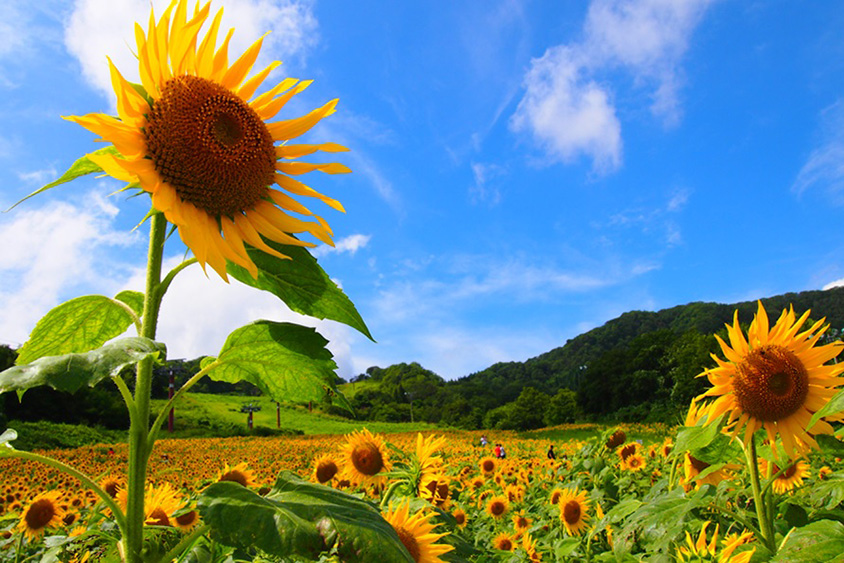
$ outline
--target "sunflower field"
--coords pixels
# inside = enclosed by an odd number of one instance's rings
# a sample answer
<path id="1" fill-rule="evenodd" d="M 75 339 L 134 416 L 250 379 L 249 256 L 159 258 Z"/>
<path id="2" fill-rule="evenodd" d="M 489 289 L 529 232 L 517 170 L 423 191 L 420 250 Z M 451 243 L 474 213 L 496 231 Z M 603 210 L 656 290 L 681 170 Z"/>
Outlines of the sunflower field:
<path id="1" fill-rule="evenodd" d="M 117 116 L 96 113 L 65 117 L 108 145 L 78 158 L 63 175 L 20 201 L 93 173 L 124 183 L 119 191 L 148 198 L 149 243 L 143 289 L 76 297 L 53 308 L 39 321 L 17 353 L 16 364 L 0 373 L 0 395 L 45 386 L 70 393 L 105 382 L 117 388 L 130 421 L 126 442 L 50 452 L 16 449 L 16 430 L 0 428 L 0 562 L 166 562 L 313 561 L 401 563 L 555 561 L 715 561 L 720 563 L 844 561 L 844 442 L 844 362 L 837 363 L 844 342 L 822 340 L 829 326 L 788 308 L 772 325 L 762 304 L 746 329 L 735 316 L 711 368 L 701 367 L 710 387 L 691 402 L 683 425 L 644 442 L 652 427 L 591 427 L 585 439 L 556 440 L 495 432 L 492 445 L 479 433 L 449 431 L 383 435 L 362 427 L 344 436 L 159 440 L 168 411 L 202 378 L 253 385 L 275 402 L 321 403 L 352 411 L 348 401 L 336 387 L 337 366 L 325 338 L 311 326 L 261 319 L 234 330 L 215 356 L 204 356 L 197 371 L 159 408 L 151 403 L 153 367 L 167 358 L 167 345 L 156 338 L 162 302 L 175 277 L 190 266 L 271 294 L 301 316 L 342 323 L 373 339 L 354 304 L 307 249 L 334 242 L 331 225 L 307 206 L 320 205 L 344 213 L 343 204 L 299 179 L 312 171 L 330 175 L 352 172 L 344 163 L 301 160 L 317 153 L 335 155 L 350 150 L 334 142 L 300 143 L 299 138 L 337 111 L 338 99 L 330 100 L 303 115 L 289 115 L 288 103 L 312 82 L 290 78 L 264 85 L 280 61 L 250 75 L 262 49 L 262 36 L 231 61 L 228 48 L 234 29 L 220 34 L 223 10 L 185 0 L 171 0 L 163 12 L 133 30 L 140 83 L 131 83 L 108 58 Z M 165 272 L 165 248 L 183 260 Z"/>
<path id="2" fill-rule="evenodd" d="M 665 439 L 645 444 L 635 436 L 653 436 L 654 429 L 634 425 L 607 429 L 592 427 L 593 436 L 587 440 L 553 441 L 500 432 L 489 436 L 507 447 L 507 458 L 494 458 L 492 444 L 480 446 L 481 432 L 377 435 L 364 430 L 341 436 L 159 440 L 151 459 L 147 491 L 145 549 L 147 560 L 158 560 L 186 540 L 179 561 L 368 561 L 367 554 L 394 553 L 396 561 L 434 562 L 439 561 L 836 561 L 844 554 L 844 464 L 834 453 L 814 452 L 788 464 L 773 459 L 773 450 L 761 447 L 760 468 L 765 476 L 776 541 L 773 549 L 764 543 L 755 515 L 752 479 L 742 461 L 740 441 L 702 425 L 693 407 L 685 426 L 665 431 Z M 39 463 L 0 459 L 0 561 L 40 560 L 89 561 L 116 559 L 117 532 L 108 508 L 77 480 Z M 51 452 L 52 456 L 98 478 L 99 485 L 120 503 L 125 501 L 126 444 L 114 444 Z M 324 526 L 317 506 L 312 516 L 299 517 L 300 537 L 289 539 L 288 505 L 305 490 L 331 490 L 345 497 L 344 513 L 337 515 L 333 534 L 310 534 Z M 377 521 L 366 516 L 380 513 L 394 530 L 393 544 L 372 532 Z M 239 490 L 239 504 L 219 502 L 222 488 Z M 552 444 L 557 459 L 546 456 Z"/>

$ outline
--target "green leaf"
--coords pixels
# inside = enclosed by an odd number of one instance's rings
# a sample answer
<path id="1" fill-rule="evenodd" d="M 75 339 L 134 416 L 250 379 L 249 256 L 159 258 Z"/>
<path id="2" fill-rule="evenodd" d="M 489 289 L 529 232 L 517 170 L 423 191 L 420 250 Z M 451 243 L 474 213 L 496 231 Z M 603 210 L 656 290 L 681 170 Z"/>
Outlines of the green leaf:
<path id="1" fill-rule="evenodd" d="M 681 455 L 683 452 L 701 450 L 711 444 L 720 433 L 720 424 L 714 423 L 701 426 L 687 427 L 682 428 L 678 433 L 675 445 L 672 451 L 672 455 Z"/>
<path id="2" fill-rule="evenodd" d="M 352 302 L 319 265 L 314 257 L 304 248 L 280 244 L 266 240 L 268 245 L 292 259 L 283 260 L 250 246 L 246 247 L 249 255 L 258 268 L 258 276 L 256 280 L 246 269 L 232 263 L 227 263 L 227 272 L 242 283 L 272 293 L 278 297 L 292 310 L 298 313 L 320 319 L 327 319 L 343 323 L 354 328 L 372 340 L 372 336 Z"/>
<path id="3" fill-rule="evenodd" d="M 829 562 L 844 562 L 844 523 L 828 520 L 821 520 L 800 528 L 795 529 L 788 538 L 785 544 L 771 561 L 771 563 L 815 563 L 820 561 Z"/>
<path id="4" fill-rule="evenodd" d="M 287 470 L 279 475 L 272 490 L 264 497 L 234 482 L 220 482 L 212 484 L 200 494 L 197 503 L 203 522 L 211 526 L 211 538 L 231 547 L 255 547 L 269 554 L 281 557 L 298 556 L 314 560 L 323 552 L 335 549 L 341 561 L 373 561 L 414 562 L 391 526 L 371 503 L 334 489 L 307 482 Z"/>
<path id="5" fill-rule="evenodd" d="M 830 435 L 821 434 L 814 436 L 821 450 L 825 453 L 838 456 L 844 456 L 844 442 Z"/>
<path id="6" fill-rule="evenodd" d="M 811 428 L 819 419 L 836 414 L 844 410 L 844 389 L 841 389 L 820 409 L 812 416 L 806 428 Z"/>
<path id="7" fill-rule="evenodd" d="M 692 454 L 694 458 L 712 465 L 723 463 L 729 463 L 737 459 L 741 461 L 743 458 L 743 452 L 735 439 L 731 437 L 719 432 L 709 443 L 702 447 L 692 449 Z M 707 439 L 705 436 L 702 441 Z"/>
<path id="8" fill-rule="evenodd" d="M 115 297 L 115 299 L 124 303 L 132 309 L 139 318 L 142 317 L 145 297 L 142 292 L 127 290 L 119 292 Z"/>
<path id="9" fill-rule="evenodd" d="M 108 297 L 96 295 L 75 298 L 56 307 L 46 314 L 37 324 L 26 343 L 21 347 L 16 364 L 26 364 L 42 357 L 85 352 L 95 349 L 126 331 L 132 323 L 132 317 L 124 307 Z"/>
<path id="10" fill-rule="evenodd" d="M 280 323 L 269 321 L 258 321 L 231 332 L 216 359 L 221 364 L 208 373 L 213 380 L 234 383 L 248 381 L 277 401 L 292 401 L 296 402 L 319 401 L 328 398 L 351 411 L 348 401 L 333 385 L 336 366 L 331 353 L 325 346 L 327 342 L 315 329 L 290 323 Z"/>
<path id="11" fill-rule="evenodd" d="M 24 201 L 49 189 L 68 182 L 85 175 L 97 172 L 101 172 L 104 170 L 86 156 L 83 156 L 75 161 L 67 171 L 58 179 L 42 187 L 28 195 L 10 207 L 7 211 L 9 211 Z M 106 154 L 119 155 L 117 149 L 113 146 L 108 146 L 93 152 L 92 154 Z"/>
<path id="12" fill-rule="evenodd" d="M 93 386 L 105 377 L 116 376 L 125 368 L 149 357 L 164 357 L 166 353 L 165 345 L 142 337 L 131 337 L 114 341 L 95 350 L 84 353 L 43 357 L 25 365 L 17 365 L 0 373 L 0 394 L 11 391 L 18 391 L 19 395 L 27 389 L 42 385 L 48 385 L 58 391 L 75 392 L 84 385 Z"/>

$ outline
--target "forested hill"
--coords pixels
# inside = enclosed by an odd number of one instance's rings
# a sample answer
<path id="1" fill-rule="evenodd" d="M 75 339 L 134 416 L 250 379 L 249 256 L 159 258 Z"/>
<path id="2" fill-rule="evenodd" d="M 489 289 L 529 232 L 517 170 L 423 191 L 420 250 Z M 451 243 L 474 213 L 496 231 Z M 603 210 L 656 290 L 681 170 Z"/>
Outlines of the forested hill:
<path id="1" fill-rule="evenodd" d="M 524 387 L 532 387 L 551 396 L 564 387 L 578 392 L 578 403 L 584 414 L 604 416 L 621 411 L 620 416 L 639 420 L 656 406 L 670 411 L 679 408 L 706 383 L 701 379 L 694 380 L 694 376 L 713 364 L 708 353 L 717 351 L 717 345 L 712 335 L 732 321 L 734 311 L 738 310 L 740 322 L 749 323 L 757 309 L 756 300 L 733 304 L 696 302 L 654 312 L 631 311 L 568 341 L 562 346 L 524 362 L 498 363 L 486 369 L 445 384 L 485 412 L 517 399 Z M 773 324 L 783 309 L 793 305 L 798 315 L 810 309 L 812 319 L 824 318 L 835 330 L 844 327 L 844 288 L 789 293 L 761 300 Z"/>
<path id="2" fill-rule="evenodd" d="M 666 329 L 678 334 L 693 330 L 706 335 L 713 334 L 732 321 L 734 313 L 738 309 L 740 322 L 749 323 L 757 309 L 757 301 L 746 301 L 735 304 L 723 304 L 707 302 L 695 302 L 654 312 L 642 311 L 629 311 L 597 328 L 569 340 L 562 346 L 523 362 L 498 363 L 488 368 L 457 380 L 460 386 L 507 388 L 532 385 L 550 392 L 563 386 L 575 390 L 579 388 L 585 373 L 585 367 L 609 350 L 623 347 L 643 334 Z M 772 325 L 783 309 L 793 306 L 798 315 L 810 309 L 815 320 L 825 317 L 830 326 L 839 329 L 844 327 L 844 286 L 832 289 L 790 293 L 761 299 Z"/>

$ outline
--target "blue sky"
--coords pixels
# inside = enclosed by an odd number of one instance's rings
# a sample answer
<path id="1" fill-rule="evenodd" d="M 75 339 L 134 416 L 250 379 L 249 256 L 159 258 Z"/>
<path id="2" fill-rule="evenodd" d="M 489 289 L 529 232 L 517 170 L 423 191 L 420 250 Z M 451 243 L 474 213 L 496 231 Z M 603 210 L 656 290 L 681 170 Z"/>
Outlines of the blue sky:
<path id="1" fill-rule="evenodd" d="M 295 117 L 338 97 L 338 111 L 303 138 L 304 142 L 337 141 L 353 149 L 337 158 L 355 171 L 347 176 L 308 175 L 312 187 L 343 202 L 348 213 L 319 209 L 334 229 L 338 246 L 316 250 L 322 265 L 358 306 L 377 343 L 333 322 L 314 323 L 328 339 L 344 378 L 373 366 L 415 361 L 451 380 L 499 362 L 532 358 L 629 310 L 655 310 L 695 301 L 733 302 L 844 283 L 844 7 L 837 1 L 648 0 L 424 2 L 230 0 L 212 4 L 226 7 L 224 26 L 237 28 L 230 52 L 238 54 L 261 33 L 271 29 L 259 62 L 285 61 L 266 84 L 291 76 L 315 81 L 282 118 Z M 108 54 L 129 78 L 138 72 L 131 53 L 133 21 L 148 18 L 148 0 L 5 0 L 0 9 L 0 202 L 4 209 L 64 171 L 79 156 L 97 148 L 91 134 L 59 116 L 115 111 L 105 58 Z M 121 185 L 106 178 L 87 177 L 32 199 L 0 216 L 0 342 L 19 346 L 40 317 L 61 301 L 80 295 L 142 288 L 147 229 L 132 230 L 145 214 L 150 200 L 111 194 Z M 215 354 L 230 331 L 257 318 L 297 318 L 271 297 L 232 283 L 229 287 L 196 267 L 180 275 L 165 298 L 159 332 L 173 358 Z M 168 264 L 177 264 L 185 249 L 168 244 Z"/>

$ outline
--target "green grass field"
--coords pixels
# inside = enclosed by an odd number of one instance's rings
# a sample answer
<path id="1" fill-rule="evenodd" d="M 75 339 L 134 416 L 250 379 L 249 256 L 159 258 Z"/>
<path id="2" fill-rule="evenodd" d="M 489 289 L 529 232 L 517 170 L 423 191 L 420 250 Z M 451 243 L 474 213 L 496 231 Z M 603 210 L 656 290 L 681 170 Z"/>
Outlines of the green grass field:
<path id="1" fill-rule="evenodd" d="M 241 411 L 242 407 L 249 405 L 260 407 L 260 410 L 253 413 L 253 426 L 273 429 L 280 428 L 310 434 L 343 434 L 365 426 L 374 432 L 391 433 L 435 429 L 435 425 L 424 423 L 396 423 L 361 421 L 320 413 L 316 411 L 310 412 L 304 407 L 282 405 L 277 411 L 276 404 L 270 398 L 188 393 L 176 405 L 173 437 L 192 436 L 202 433 L 202 428 L 247 428 L 248 414 Z M 166 400 L 153 400 L 153 409 L 156 413 L 166 405 Z M 169 437 L 164 423 L 162 437 Z"/>

